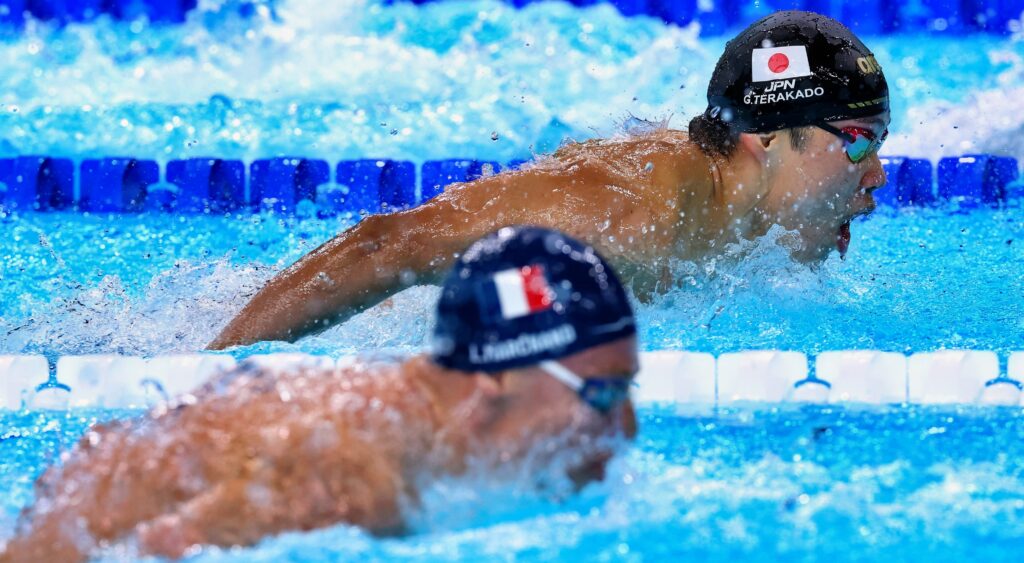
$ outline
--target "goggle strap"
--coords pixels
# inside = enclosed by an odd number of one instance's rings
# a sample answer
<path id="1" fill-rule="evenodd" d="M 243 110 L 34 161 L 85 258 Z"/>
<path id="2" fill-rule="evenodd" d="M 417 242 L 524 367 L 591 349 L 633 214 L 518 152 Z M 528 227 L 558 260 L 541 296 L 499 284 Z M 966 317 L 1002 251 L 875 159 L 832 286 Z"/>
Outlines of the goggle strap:
<path id="1" fill-rule="evenodd" d="M 539 367 L 544 371 L 573 390 L 579 392 L 584 386 L 584 380 L 560 363 L 550 360 L 539 362 Z"/>
<path id="2" fill-rule="evenodd" d="M 846 132 L 827 123 L 819 123 L 818 127 L 827 131 L 837 136 L 842 139 L 848 143 L 852 143 L 856 141 L 856 138 Z"/>

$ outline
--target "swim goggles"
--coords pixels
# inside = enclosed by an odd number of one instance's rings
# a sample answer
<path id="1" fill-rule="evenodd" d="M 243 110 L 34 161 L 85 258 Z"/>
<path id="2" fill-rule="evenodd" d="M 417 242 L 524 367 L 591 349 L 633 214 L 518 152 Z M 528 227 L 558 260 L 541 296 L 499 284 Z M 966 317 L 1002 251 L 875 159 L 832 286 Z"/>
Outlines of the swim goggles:
<path id="1" fill-rule="evenodd" d="M 634 383 L 632 378 L 615 377 L 603 378 L 582 378 L 558 362 L 548 360 L 540 362 L 539 367 L 548 374 L 574 391 L 581 400 L 602 414 L 606 414 L 629 397 L 629 392 Z"/>
<path id="2" fill-rule="evenodd" d="M 887 129 L 879 136 L 870 130 L 861 127 L 851 126 L 844 127 L 840 129 L 826 123 L 819 123 L 818 127 L 838 137 L 844 141 L 844 149 L 849 160 L 853 163 L 858 163 L 870 155 L 878 152 L 888 135 Z"/>

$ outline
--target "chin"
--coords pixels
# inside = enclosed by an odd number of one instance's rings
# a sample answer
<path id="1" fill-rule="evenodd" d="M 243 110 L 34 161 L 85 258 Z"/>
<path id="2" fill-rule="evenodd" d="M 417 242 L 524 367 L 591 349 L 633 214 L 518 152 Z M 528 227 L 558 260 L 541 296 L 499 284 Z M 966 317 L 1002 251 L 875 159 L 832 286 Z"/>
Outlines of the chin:
<path id="1" fill-rule="evenodd" d="M 604 480 L 608 461 L 612 458 L 612 453 L 603 453 L 594 456 L 580 464 L 573 467 L 568 470 L 568 475 L 578 489 L 583 488 L 587 484 Z"/>
<path id="2" fill-rule="evenodd" d="M 791 255 L 795 261 L 808 265 L 817 265 L 822 263 L 827 260 L 832 251 L 837 249 L 833 246 L 814 246 L 812 247 L 806 247 L 797 251 L 794 251 Z"/>

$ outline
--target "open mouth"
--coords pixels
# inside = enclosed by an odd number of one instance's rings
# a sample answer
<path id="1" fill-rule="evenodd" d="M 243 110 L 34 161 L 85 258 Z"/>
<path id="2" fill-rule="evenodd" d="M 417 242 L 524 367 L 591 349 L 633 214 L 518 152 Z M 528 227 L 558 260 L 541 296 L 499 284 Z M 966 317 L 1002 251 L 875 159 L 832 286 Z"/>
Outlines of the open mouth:
<path id="1" fill-rule="evenodd" d="M 845 221 L 839 228 L 837 232 L 836 239 L 837 246 L 841 258 L 844 259 L 848 249 L 851 237 L 850 230 L 850 221 Z"/>

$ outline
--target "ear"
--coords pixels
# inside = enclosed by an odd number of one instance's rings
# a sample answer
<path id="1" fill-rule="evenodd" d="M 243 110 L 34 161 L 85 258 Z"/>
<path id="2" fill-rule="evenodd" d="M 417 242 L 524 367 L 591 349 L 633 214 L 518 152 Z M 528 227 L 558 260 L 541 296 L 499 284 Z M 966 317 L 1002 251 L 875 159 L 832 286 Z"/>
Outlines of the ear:
<path id="1" fill-rule="evenodd" d="M 741 133 L 739 137 L 739 143 L 742 148 L 759 162 L 763 166 L 767 165 L 768 159 L 768 151 L 778 139 L 778 134 L 774 133 Z"/>

